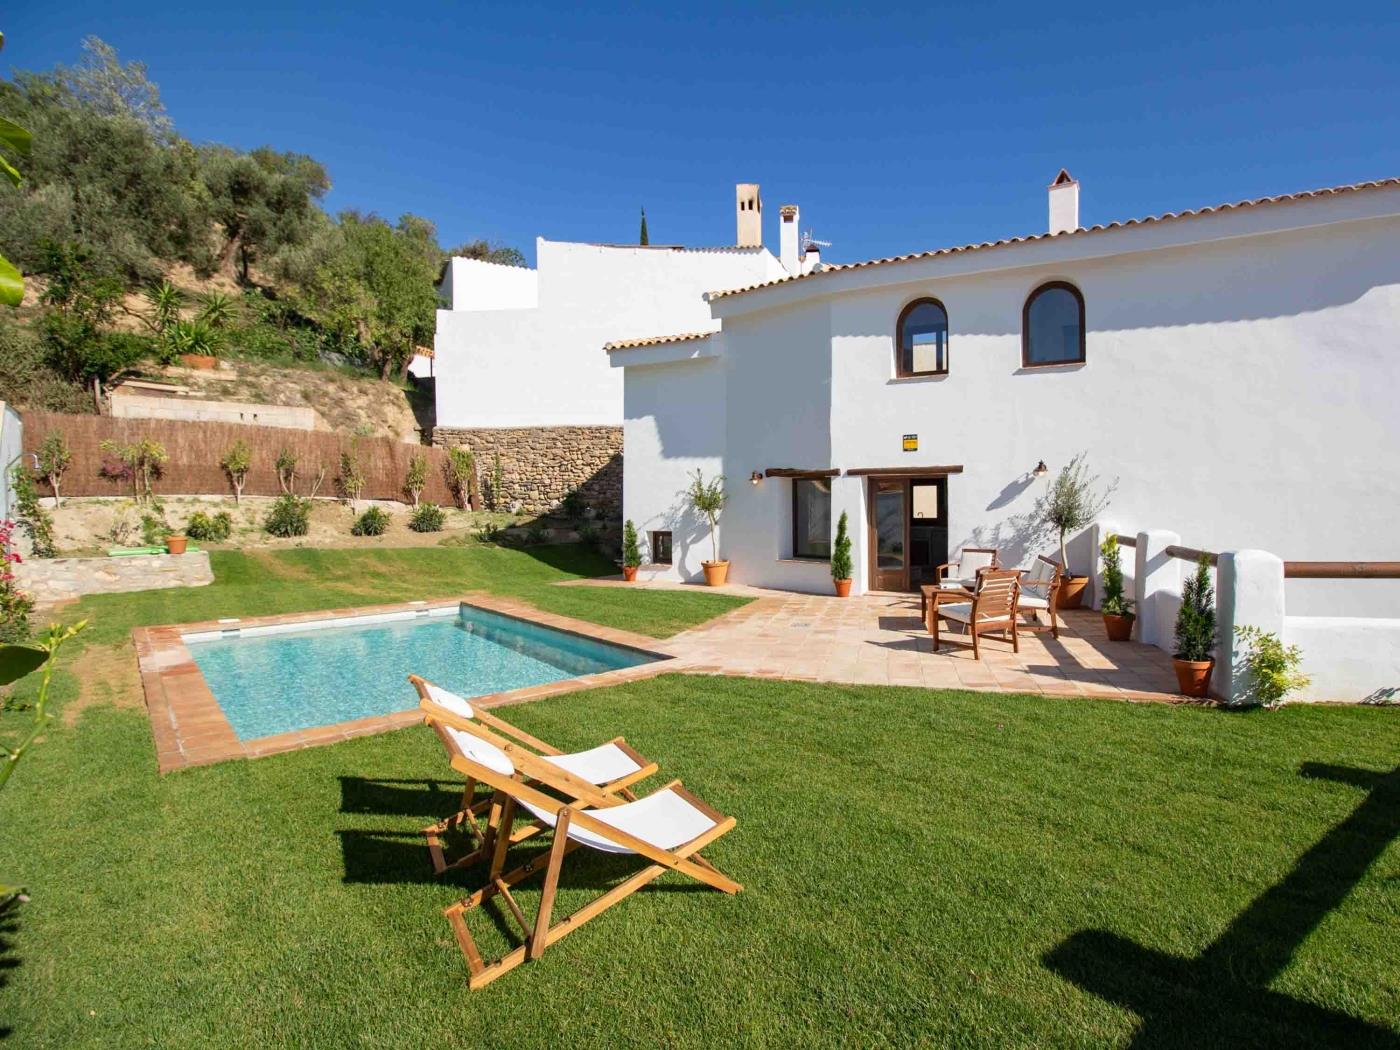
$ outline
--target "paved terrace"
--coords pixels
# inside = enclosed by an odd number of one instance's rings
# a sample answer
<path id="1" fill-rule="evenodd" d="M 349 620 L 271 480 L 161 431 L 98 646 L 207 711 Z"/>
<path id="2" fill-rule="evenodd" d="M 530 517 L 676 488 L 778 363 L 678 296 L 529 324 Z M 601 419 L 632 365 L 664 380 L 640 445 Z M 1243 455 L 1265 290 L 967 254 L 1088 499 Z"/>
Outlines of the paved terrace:
<path id="1" fill-rule="evenodd" d="M 981 637 L 981 661 L 975 661 L 966 638 L 946 622 L 940 652 L 933 653 L 932 638 L 920 620 L 918 596 L 878 594 L 843 599 L 733 587 L 721 592 L 753 596 L 755 600 L 737 611 L 680 634 L 655 647 L 679 658 L 674 670 L 860 684 L 958 688 L 1141 700 L 1181 701 L 1169 654 L 1138 642 L 1108 642 L 1099 613 L 1087 609 L 1062 614 L 1059 640 L 1046 633 L 1020 635 L 1020 653 L 994 635 Z"/>

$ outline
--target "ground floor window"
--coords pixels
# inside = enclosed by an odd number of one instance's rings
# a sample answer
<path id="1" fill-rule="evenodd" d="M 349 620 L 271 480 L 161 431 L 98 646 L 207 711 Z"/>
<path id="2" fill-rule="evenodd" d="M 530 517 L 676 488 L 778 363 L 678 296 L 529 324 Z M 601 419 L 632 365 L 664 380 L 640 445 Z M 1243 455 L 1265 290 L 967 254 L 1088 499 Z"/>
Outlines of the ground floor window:
<path id="1" fill-rule="evenodd" d="M 668 531 L 651 531 L 650 538 L 651 560 L 653 564 L 669 565 L 672 561 L 672 533 Z"/>
<path id="2" fill-rule="evenodd" d="M 830 478 L 813 479 L 794 479 L 792 484 L 793 498 L 793 556 L 797 558 L 830 559 L 831 530 L 830 509 L 831 495 Z"/>

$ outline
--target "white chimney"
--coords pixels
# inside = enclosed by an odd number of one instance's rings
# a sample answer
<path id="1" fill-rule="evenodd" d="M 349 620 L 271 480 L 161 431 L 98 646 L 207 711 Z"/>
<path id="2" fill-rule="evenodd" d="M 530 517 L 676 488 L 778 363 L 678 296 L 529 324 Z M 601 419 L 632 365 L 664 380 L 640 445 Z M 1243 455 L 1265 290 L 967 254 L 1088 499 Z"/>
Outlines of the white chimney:
<path id="1" fill-rule="evenodd" d="M 762 208 L 758 184 L 736 184 L 737 247 L 762 247 Z"/>
<path id="2" fill-rule="evenodd" d="M 795 205 L 782 205 L 780 209 L 780 262 L 789 275 L 799 275 L 802 262 L 800 247 L 799 224 L 799 208 Z"/>
<path id="3" fill-rule="evenodd" d="M 1073 231 L 1079 229 L 1079 183 L 1071 177 L 1066 169 L 1062 169 L 1048 189 L 1049 222 L 1049 234 L 1055 234 Z"/>

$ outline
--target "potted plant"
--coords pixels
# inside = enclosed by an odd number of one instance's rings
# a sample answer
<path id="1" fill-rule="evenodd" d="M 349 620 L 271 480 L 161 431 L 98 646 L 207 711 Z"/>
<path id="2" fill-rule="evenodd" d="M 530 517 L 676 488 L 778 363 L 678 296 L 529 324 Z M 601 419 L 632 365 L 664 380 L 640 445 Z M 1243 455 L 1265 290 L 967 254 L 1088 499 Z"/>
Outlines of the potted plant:
<path id="1" fill-rule="evenodd" d="M 185 553 L 187 549 L 187 537 L 181 533 L 169 533 L 166 537 L 165 542 L 168 552 L 173 555 L 181 555 Z"/>
<path id="2" fill-rule="evenodd" d="M 851 541 L 848 532 L 848 514 L 843 511 L 839 519 L 830 562 L 830 568 L 837 597 L 848 598 L 852 583 Z"/>
<path id="3" fill-rule="evenodd" d="M 624 523 L 622 552 L 623 560 L 623 571 L 624 579 L 628 582 L 634 582 L 641 562 L 637 531 L 633 521 L 629 519 Z"/>
<path id="4" fill-rule="evenodd" d="M 1204 697 L 1208 694 L 1216 639 L 1216 612 L 1208 558 L 1202 555 L 1192 576 L 1186 581 L 1176 622 L 1173 661 L 1180 692 L 1189 697 Z"/>
<path id="5" fill-rule="evenodd" d="M 728 498 L 724 490 L 725 475 L 719 475 L 706 482 L 701 471 L 697 469 L 690 487 L 685 494 L 692 509 L 708 521 L 712 543 L 713 560 L 701 562 L 707 586 L 721 586 L 726 582 L 729 565 L 728 560 L 719 560 L 717 541 L 717 522 Z"/>
<path id="6" fill-rule="evenodd" d="M 1044 496 L 1037 501 L 1035 513 L 1042 523 L 1057 533 L 1063 577 L 1058 592 L 1057 607 L 1061 609 L 1080 608 L 1089 577 L 1070 573 L 1066 547 L 1068 536 L 1090 526 L 1106 506 L 1117 482 L 1100 491 L 1096 488 L 1097 476 L 1088 474 L 1082 453 L 1077 455 L 1061 469 Z"/>
<path id="7" fill-rule="evenodd" d="M 1103 562 L 1103 595 L 1100 608 L 1108 638 L 1112 641 L 1128 641 L 1131 637 L 1135 616 L 1132 610 L 1133 602 L 1124 596 L 1121 560 L 1121 550 L 1115 535 L 1109 535 L 1100 546 L 1100 552 Z"/>

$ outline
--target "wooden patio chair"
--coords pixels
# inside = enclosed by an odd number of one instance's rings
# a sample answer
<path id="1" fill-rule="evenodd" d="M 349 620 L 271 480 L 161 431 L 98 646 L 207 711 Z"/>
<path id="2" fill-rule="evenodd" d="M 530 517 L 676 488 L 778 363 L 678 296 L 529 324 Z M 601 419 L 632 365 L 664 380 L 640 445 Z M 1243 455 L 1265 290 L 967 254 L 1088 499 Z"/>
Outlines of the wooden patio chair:
<path id="1" fill-rule="evenodd" d="M 1061 579 L 1061 572 L 1057 562 L 1043 555 L 1038 555 L 1031 569 L 1022 573 L 1018 598 L 1018 614 L 1028 614 L 1029 619 L 1019 624 L 1020 631 L 1049 632 L 1058 640 L 1058 622 L 1056 606 Z M 1041 610 L 1047 613 L 1048 623 L 1042 623 L 1037 615 Z"/>
<path id="2" fill-rule="evenodd" d="M 998 568 L 998 550 L 994 548 L 963 547 L 957 560 L 939 565 L 935 571 L 935 582 L 940 588 L 957 589 L 972 591 L 976 589 L 979 575 L 986 570 Z"/>
<path id="3" fill-rule="evenodd" d="M 534 782 L 551 786 L 559 779 L 557 768 L 513 743 L 500 748 L 483 736 L 467 736 L 462 754 L 452 759 L 452 766 L 471 780 L 495 788 L 492 807 L 500 811 L 500 833 L 494 836 L 487 886 L 443 910 L 469 968 L 469 988 L 478 989 L 525 962 L 539 957 L 547 947 L 670 869 L 731 895 L 743 888 L 716 868 L 698 852 L 736 826 L 735 818 L 721 814 L 672 781 L 643 798 L 627 801 L 580 782 L 569 784 L 570 801 L 558 799 L 534 786 Z M 565 917 L 553 922 L 553 908 L 564 856 L 579 846 L 606 853 L 636 855 L 652 863 Z M 466 924 L 465 914 L 485 903 L 500 894 L 524 934 L 524 943 L 491 962 L 484 961 Z M 517 809 L 524 807 L 540 824 L 554 828 L 550 851 L 505 874 L 503 870 Z M 537 915 L 530 923 L 509 889 L 538 871 L 545 873 Z"/>
<path id="4" fill-rule="evenodd" d="M 946 620 L 962 625 L 971 636 L 974 658 L 980 660 L 979 635 L 986 633 L 1000 633 L 1011 641 L 1014 652 L 1020 652 L 1017 631 L 1017 607 L 1020 570 L 983 570 L 980 576 L 980 585 L 971 601 L 952 604 L 937 604 L 931 611 L 931 625 L 934 653 L 940 649 L 939 621 Z"/>
<path id="5" fill-rule="evenodd" d="M 608 794 L 634 799 L 630 786 L 656 773 L 660 767 L 628 746 L 621 736 L 587 751 L 566 754 L 500 718 L 472 705 L 465 699 L 416 675 L 408 676 L 417 691 L 427 724 L 432 727 L 451 759 L 463 754 L 464 737 L 489 727 L 492 739 L 524 745 L 558 770 Z M 476 781 L 467 778 L 459 811 L 423 829 L 435 873 L 468 866 L 486 858 L 493 832 L 491 798 L 475 801 Z M 474 850 L 449 862 L 445 855 L 441 838 L 449 832 L 460 828 L 476 846 Z M 515 841 L 522 841 L 533 833 L 522 827 Z M 484 814 L 488 818 L 484 828 L 477 823 Z"/>

